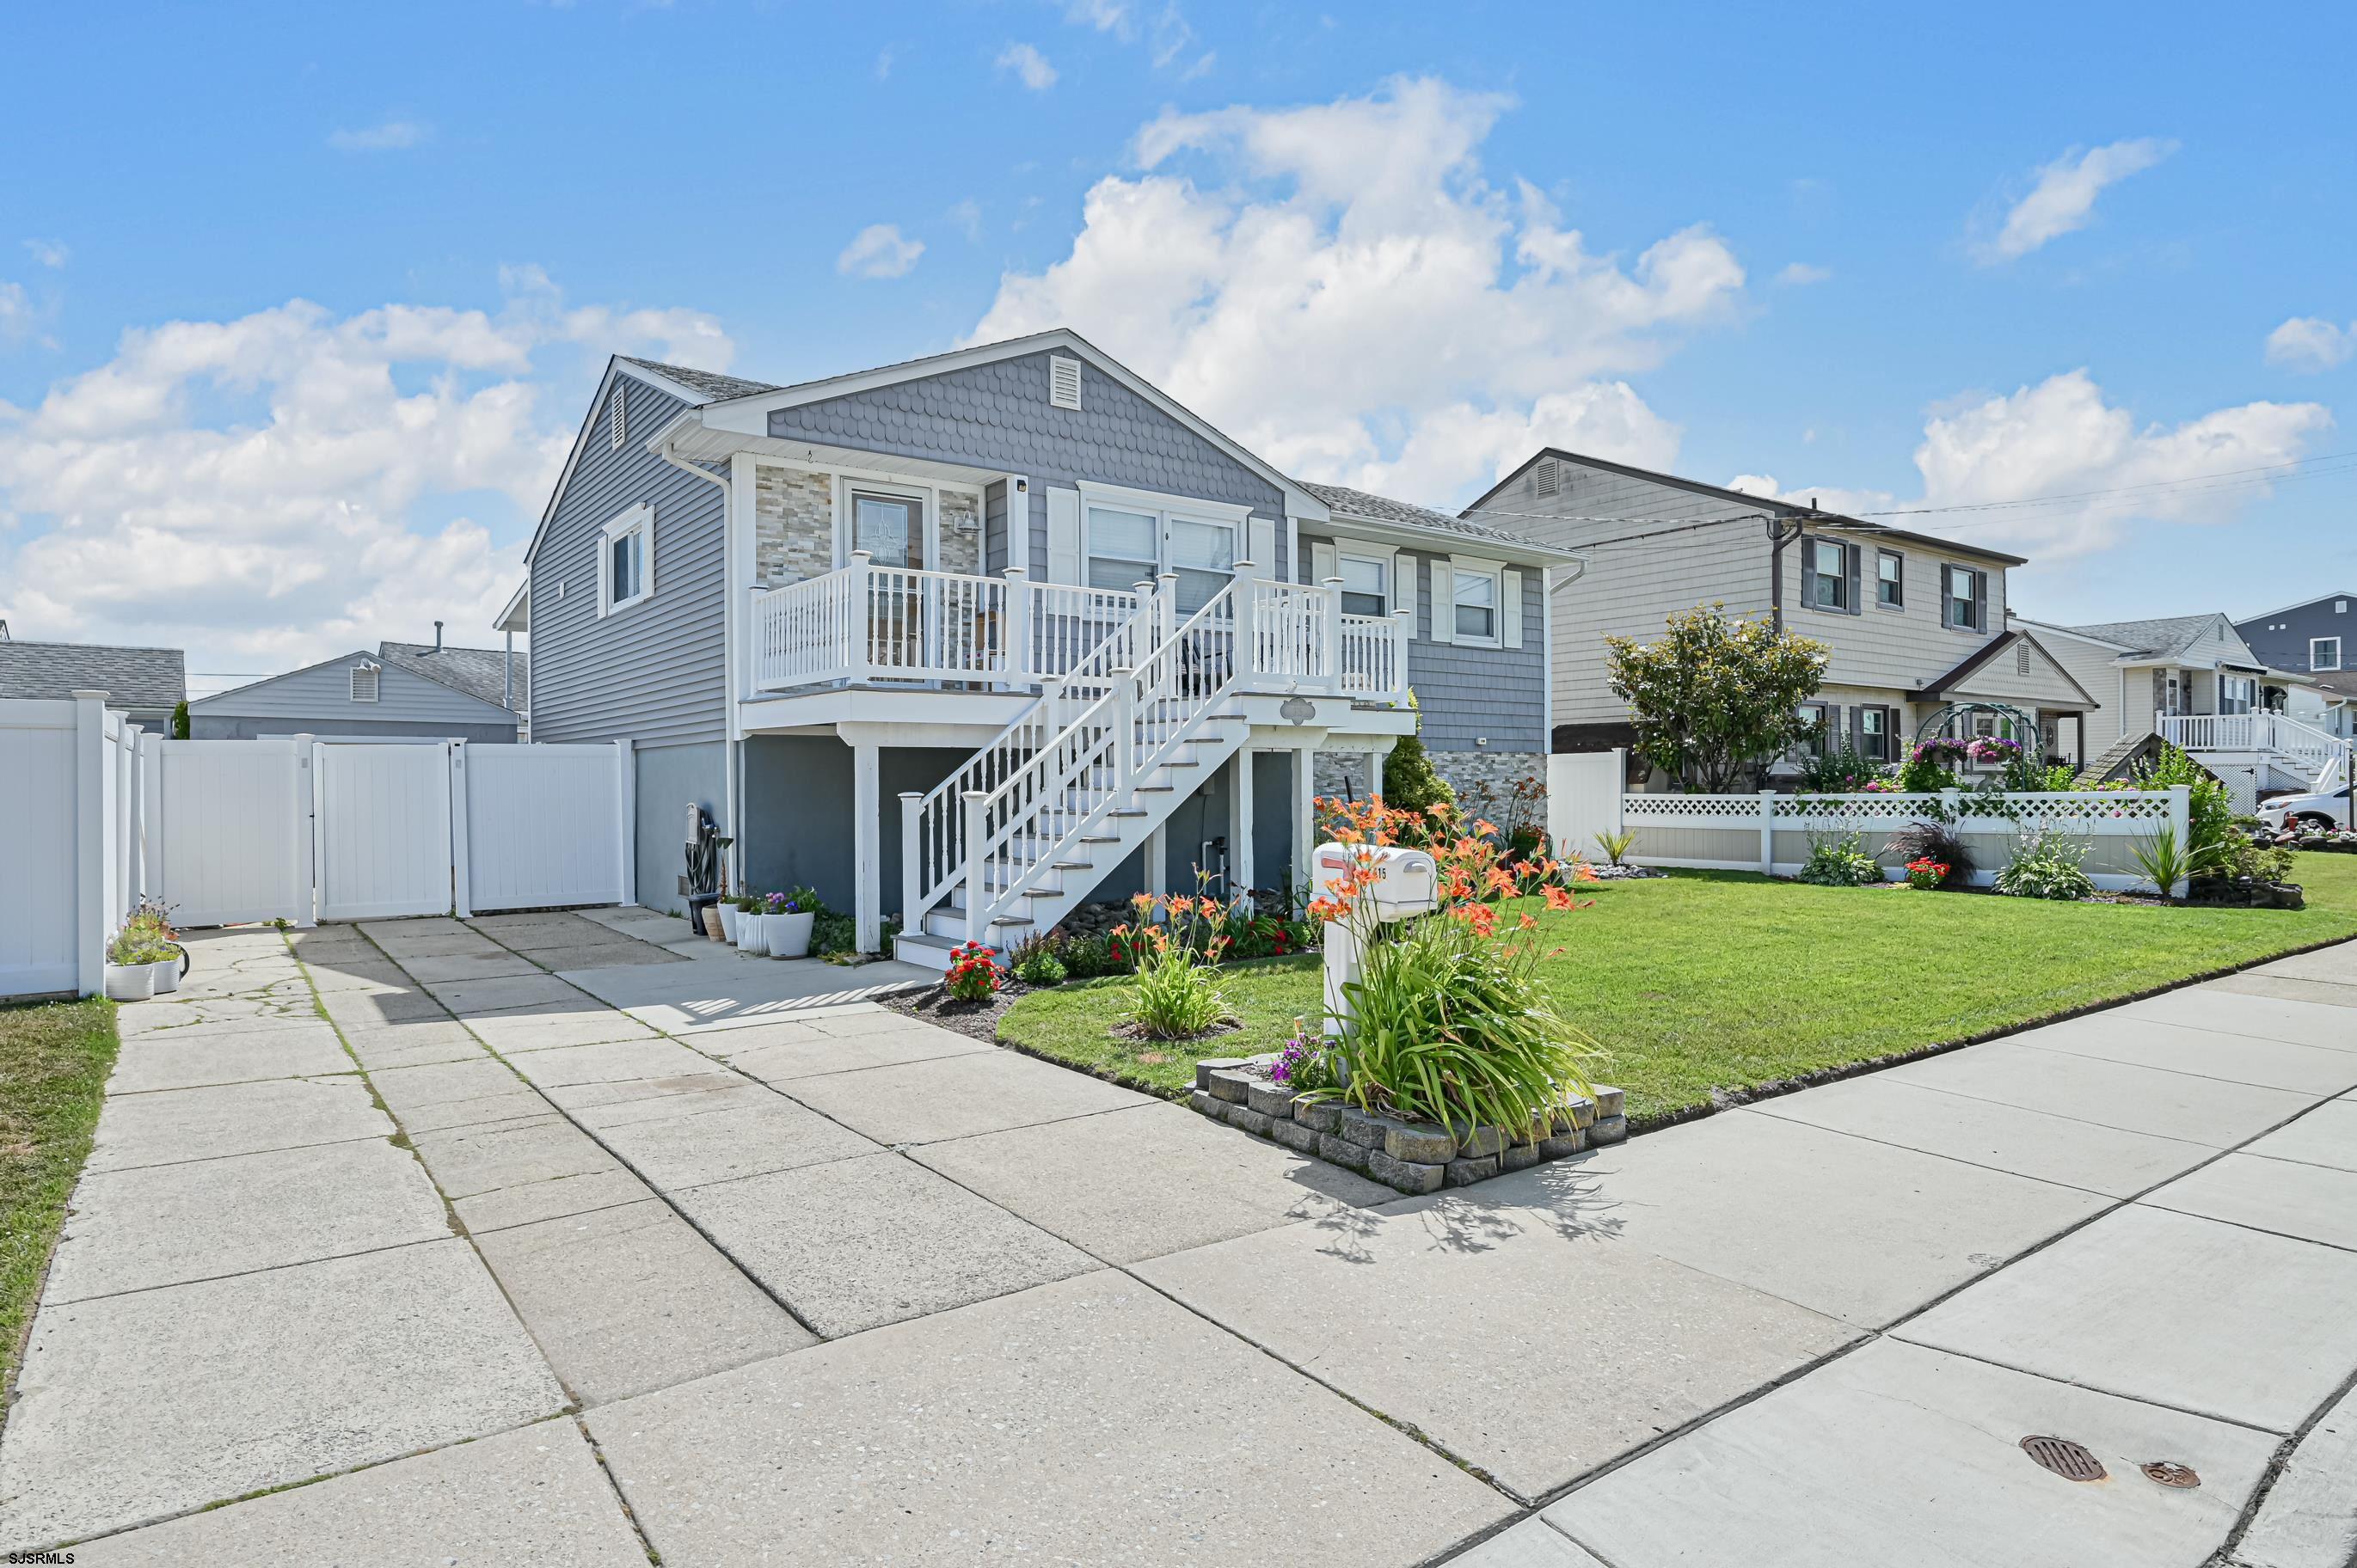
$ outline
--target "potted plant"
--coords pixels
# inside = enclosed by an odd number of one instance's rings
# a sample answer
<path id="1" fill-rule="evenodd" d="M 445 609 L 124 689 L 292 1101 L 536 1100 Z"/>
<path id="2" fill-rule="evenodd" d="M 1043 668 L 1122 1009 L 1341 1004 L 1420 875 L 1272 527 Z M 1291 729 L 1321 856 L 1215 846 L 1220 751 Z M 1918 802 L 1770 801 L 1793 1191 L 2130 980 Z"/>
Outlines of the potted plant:
<path id="1" fill-rule="evenodd" d="M 738 940 L 738 925 L 742 906 L 740 896 L 731 894 L 724 890 L 720 895 L 718 907 L 723 930 L 723 941 L 733 944 Z"/>
<path id="2" fill-rule="evenodd" d="M 116 1001 L 140 1001 L 153 996 L 156 965 L 165 961 L 178 961 L 172 951 L 150 933 L 127 925 L 108 945 L 103 973 L 103 994 Z"/>
<path id="3" fill-rule="evenodd" d="M 771 957 L 800 958 L 808 956 L 818 901 L 814 893 L 807 888 L 796 888 L 791 893 L 774 893 L 770 896 L 766 920 L 768 950 Z"/>
<path id="4" fill-rule="evenodd" d="M 759 956 L 768 954 L 766 905 L 762 896 L 749 892 L 740 896 L 737 921 L 737 944 L 739 950 L 748 955 Z"/>

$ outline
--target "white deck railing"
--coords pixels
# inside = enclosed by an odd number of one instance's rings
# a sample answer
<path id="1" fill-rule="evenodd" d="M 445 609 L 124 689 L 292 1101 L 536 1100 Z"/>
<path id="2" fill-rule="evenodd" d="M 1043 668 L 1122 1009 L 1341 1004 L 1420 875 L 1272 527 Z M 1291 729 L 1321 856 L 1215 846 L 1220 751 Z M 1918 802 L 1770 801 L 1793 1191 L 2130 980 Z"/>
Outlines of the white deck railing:
<path id="1" fill-rule="evenodd" d="M 1032 582 L 1019 566 L 1000 578 L 875 565 L 862 551 L 841 571 L 785 586 L 754 591 L 749 624 L 753 689 L 770 693 L 833 683 L 878 681 L 987 684 L 1030 691 L 1103 661 L 1094 658 L 1115 634 L 1152 608 L 1160 621 L 1140 628 L 1142 652 L 1171 630 L 1176 579 L 1142 592 Z M 1246 688 L 1398 701 L 1406 693 L 1406 610 L 1390 617 L 1342 616 L 1338 584 L 1299 585 L 1255 577 L 1240 565 L 1222 652 Z M 1206 646 L 1189 656 L 1211 657 Z"/>
<path id="2" fill-rule="evenodd" d="M 2264 752 L 2286 759 L 2303 769 L 2320 772 L 2341 759 L 2349 744 L 2325 731 L 2283 714 L 2257 712 L 2233 714 L 2156 714 L 2155 727 L 2163 738 L 2189 752 Z"/>

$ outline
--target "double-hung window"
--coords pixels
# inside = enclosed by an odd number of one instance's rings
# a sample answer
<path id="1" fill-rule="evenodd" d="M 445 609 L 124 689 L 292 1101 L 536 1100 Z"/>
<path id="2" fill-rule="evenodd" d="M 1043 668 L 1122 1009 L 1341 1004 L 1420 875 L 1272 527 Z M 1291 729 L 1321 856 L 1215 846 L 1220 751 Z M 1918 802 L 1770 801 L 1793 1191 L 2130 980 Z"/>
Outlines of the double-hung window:
<path id="1" fill-rule="evenodd" d="M 1810 603 L 1816 608 L 1848 610 L 1849 584 L 1846 548 L 1842 542 L 1819 538 L 1808 540 L 1812 570 Z"/>
<path id="2" fill-rule="evenodd" d="M 1857 711 L 1858 749 L 1865 757 L 1878 761 L 1892 761 L 1890 744 L 1890 710 L 1881 706 L 1862 706 Z"/>
<path id="3" fill-rule="evenodd" d="M 1829 729 L 1830 710 L 1827 704 L 1813 702 L 1802 704 L 1799 711 L 1804 731 L 1800 745 L 1804 755 L 1819 757 L 1827 756 L 1831 743 Z"/>
<path id="4" fill-rule="evenodd" d="M 1378 617 L 1389 614 L 1392 560 L 1387 557 L 1355 554 L 1345 552 L 1339 554 L 1337 571 L 1341 579 L 1341 608 L 1345 615 Z"/>
<path id="5" fill-rule="evenodd" d="M 1453 624 L 1456 641 L 1474 643 L 1498 643 L 1501 639 L 1501 607 L 1502 599 L 1499 572 L 1474 567 L 1459 563 L 1453 572 Z"/>
<path id="6" fill-rule="evenodd" d="M 599 558 L 599 616 L 607 616 L 646 600 L 653 592 L 652 510 L 643 505 L 632 508 L 604 526 Z"/>
<path id="7" fill-rule="evenodd" d="M 2310 639 L 2309 647 L 2309 668 L 2311 671 L 2339 671 L 2342 667 L 2342 649 L 2341 639 L 2337 637 Z"/>
<path id="8" fill-rule="evenodd" d="M 2253 678 L 2222 675 L 2219 679 L 2219 713 L 2222 714 L 2244 714 L 2253 711 L 2256 692 L 2256 682 Z"/>
<path id="9" fill-rule="evenodd" d="M 1900 609 L 1904 607 L 1903 557 L 1900 553 L 1886 549 L 1878 551 L 1878 571 L 1876 587 L 1877 604 L 1884 608 Z"/>
<path id="10" fill-rule="evenodd" d="M 1949 564 L 1943 567 L 1943 625 L 1953 628 L 1985 631 L 1986 574 L 1978 569 Z"/>
<path id="11" fill-rule="evenodd" d="M 1167 508 L 1097 500 L 1086 508 L 1086 579 L 1091 587 L 1126 590 L 1168 572 L 1176 578 L 1177 609 L 1181 616 L 1194 613 L 1232 581 L 1241 552 L 1242 518 L 1204 514 L 1178 501 Z"/>

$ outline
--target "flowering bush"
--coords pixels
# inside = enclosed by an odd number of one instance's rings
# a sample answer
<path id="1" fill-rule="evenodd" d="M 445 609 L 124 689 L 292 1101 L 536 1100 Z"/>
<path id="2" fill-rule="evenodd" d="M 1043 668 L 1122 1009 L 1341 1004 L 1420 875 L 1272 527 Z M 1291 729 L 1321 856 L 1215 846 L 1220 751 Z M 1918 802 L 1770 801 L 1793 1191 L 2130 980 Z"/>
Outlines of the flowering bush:
<path id="1" fill-rule="evenodd" d="M 1995 887 L 2000 894 L 2061 900 L 2091 897 L 2096 888 L 2082 865 L 2090 847 L 2087 842 L 2042 830 L 2021 835 L 2009 864 L 1996 874 Z"/>
<path id="2" fill-rule="evenodd" d="M 1010 955 L 1009 972 L 1027 985 L 1043 987 L 1060 984 L 1068 976 L 1068 967 L 1060 956 L 1051 935 L 1048 937 L 1036 937 L 1027 940 Z"/>
<path id="3" fill-rule="evenodd" d="M 1921 890 L 1936 890 L 1948 876 L 1950 868 L 1947 864 L 1934 861 L 1927 857 L 1920 857 L 1906 864 L 1907 882 L 1910 887 Z"/>
<path id="4" fill-rule="evenodd" d="M 1535 917 L 1522 912 L 1501 939 L 1499 900 L 1535 894 L 1555 911 L 1583 908 L 1567 885 L 1594 878 L 1582 861 L 1566 865 L 1540 855 L 1512 862 L 1494 825 L 1446 805 L 1409 813 L 1382 804 L 1318 801 L 1331 839 L 1361 848 L 1351 869 L 1312 889 L 1311 915 L 1351 929 L 1363 945 L 1361 972 L 1344 991 L 1350 1015 L 1345 1040 L 1320 1047 L 1333 1054 L 1339 1084 L 1310 1090 L 1310 1095 L 1345 1097 L 1361 1108 L 1454 1125 L 1498 1125 L 1523 1142 L 1545 1134 L 1567 1100 L 1591 1091 L 1581 1064 L 1593 1048 L 1536 978 Z M 1425 848 L 1435 858 L 1437 909 L 1390 926 L 1374 918 L 1375 849 L 1406 841 Z"/>
<path id="5" fill-rule="evenodd" d="M 987 1001 L 1000 989 L 1002 975 L 990 949 L 980 942 L 969 940 L 959 944 L 952 951 L 944 983 L 949 995 L 953 999 L 965 1002 Z"/>
<path id="6" fill-rule="evenodd" d="M 2020 743 L 2003 736 L 1990 736 L 1973 738 L 1964 748 L 1972 762 L 1985 766 L 2008 764 L 2023 757 L 2024 749 Z"/>
<path id="7" fill-rule="evenodd" d="M 1295 1034 L 1283 1047 L 1270 1069 L 1272 1082 L 1302 1092 L 1334 1088 L 1340 1081 L 1339 1065 L 1331 1046 L 1323 1036 L 1309 1030 L 1302 1018 L 1295 1019 Z"/>
<path id="8" fill-rule="evenodd" d="M 1230 911 L 1211 895 L 1156 897 L 1141 894 L 1132 899 L 1141 924 L 1117 928 L 1114 933 L 1117 951 L 1129 955 L 1136 981 L 1124 1016 L 1143 1034 L 1156 1039 L 1192 1038 L 1208 1033 L 1228 1016 L 1228 1005 L 1211 972 L 1231 945 L 1223 929 Z"/>

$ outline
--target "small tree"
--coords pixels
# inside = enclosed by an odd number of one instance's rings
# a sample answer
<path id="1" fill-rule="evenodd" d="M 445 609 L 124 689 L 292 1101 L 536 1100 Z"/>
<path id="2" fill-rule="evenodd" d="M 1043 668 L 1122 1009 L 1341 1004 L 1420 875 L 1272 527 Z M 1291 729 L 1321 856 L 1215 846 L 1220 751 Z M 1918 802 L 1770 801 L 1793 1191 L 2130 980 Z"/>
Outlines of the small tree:
<path id="1" fill-rule="evenodd" d="M 1382 795 L 1385 805 L 1405 811 L 1422 811 L 1435 805 L 1454 803 L 1456 797 L 1452 786 L 1437 772 L 1416 733 L 1399 738 L 1383 763 Z M 1420 707 L 1412 691 L 1407 704 L 1416 714 L 1416 732 L 1421 728 Z"/>
<path id="2" fill-rule="evenodd" d="M 183 699 L 176 704 L 170 718 L 170 738 L 188 739 L 190 726 L 188 703 Z"/>
<path id="3" fill-rule="evenodd" d="M 1728 618 L 1721 602 L 1668 617 L 1666 635 L 1652 644 L 1608 635 L 1610 686 L 1629 704 L 1640 757 L 1701 792 L 1721 792 L 1732 787 L 1749 767 L 1783 752 L 1808 733 L 1799 707 L 1819 690 L 1829 651 L 1821 641 L 1774 628 L 1766 621 Z"/>

